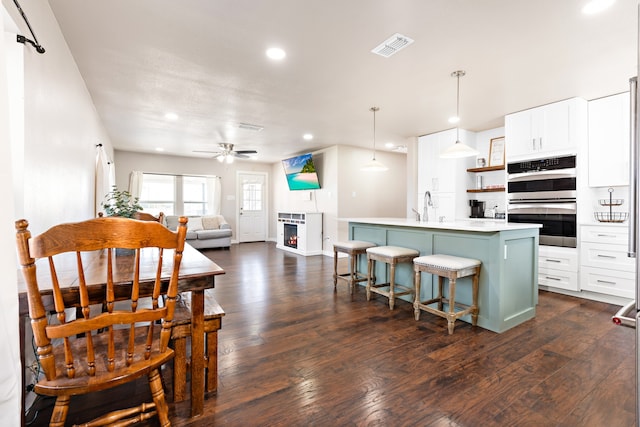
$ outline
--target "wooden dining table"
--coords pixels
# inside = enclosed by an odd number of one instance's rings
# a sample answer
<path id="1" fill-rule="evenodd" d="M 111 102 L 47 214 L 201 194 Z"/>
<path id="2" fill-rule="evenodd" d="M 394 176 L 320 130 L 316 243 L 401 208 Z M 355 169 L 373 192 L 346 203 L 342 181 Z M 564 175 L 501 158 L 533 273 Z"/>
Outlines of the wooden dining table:
<path id="1" fill-rule="evenodd" d="M 187 243 L 184 250 L 179 273 L 178 292 L 191 292 L 191 417 L 203 414 L 205 388 L 205 353 L 204 308 L 205 290 L 214 287 L 215 276 L 226 273 L 222 268 Z M 85 265 L 85 278 L 88 285 L 90 304 L 101 304 L 105 294 L 105 266 L 107 262 L 107 252 L 103 250 L 82 254 Z M 56 260 L 56 268 L 64 301 L 79 302 L 78 276 L 77 274 L 75 252 Z M 134 259 L 133 255 L 118 255 L 115 260 L 114 281 L 114 290 L 117 301 L 130 299 L 130 279 Z M 140 297 L 151 296 L 159 253 L 156 248 L 146 248 L 141 251 L 140 268 L 141 272 Z M 39 287 L 47 310 L 54 311 L 51 280 L 46 259 L 41 259 L 36 262 Z M 24 377 L 24 344 L 26 319 L 28 315 L 28 305 L 27 292 L 21 271 L 18 271 L 18 280 L 21 348 L 21 355 Z M 173 250 L 164 250 L 162 274 L 163 281 L 167 284 L 171 273 Z M 24 415 L 24 392 L 23 394 L 22 407 Z"/>

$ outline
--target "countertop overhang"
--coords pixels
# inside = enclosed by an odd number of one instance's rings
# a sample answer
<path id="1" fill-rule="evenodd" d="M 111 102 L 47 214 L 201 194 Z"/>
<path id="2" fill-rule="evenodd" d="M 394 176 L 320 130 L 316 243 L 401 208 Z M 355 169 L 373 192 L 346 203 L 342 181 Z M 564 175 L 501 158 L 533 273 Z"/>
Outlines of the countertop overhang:
<path id="1" fill-rule="evenodd" d="M 519 230 L 537 228 L 541 228 L 542 224 L 533 224 L 509 223 L 502 220 L 484 219 L 478 219 L 458 220 L 446 222 L 421 222 L 414 219 L 402 218 L 377 218 L 341 218 L 338 220 L 350 222 L 382 225 L 433 229 L 482 232 L 496 232 L 514 230 Z"/>

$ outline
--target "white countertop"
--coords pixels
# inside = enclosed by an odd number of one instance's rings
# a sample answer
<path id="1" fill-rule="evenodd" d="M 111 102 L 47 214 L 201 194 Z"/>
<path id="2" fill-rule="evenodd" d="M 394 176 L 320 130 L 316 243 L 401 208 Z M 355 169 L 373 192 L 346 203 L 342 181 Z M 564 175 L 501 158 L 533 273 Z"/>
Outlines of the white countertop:
<path id="1" fill-rule="evenodd" d="M 436 229 L 447 230 L 470 231 L 481 232 L 494 232 L 538 228 L 543 227 L 539 224 L 530 224 L 508 223 L 504 220 L 486 219 L 468 219 L 443 222 L 419 222 L 414 219 L 400 218 L 341 218 L 338 220 L 343 221 L 383 225 L 412 227 Z"/>

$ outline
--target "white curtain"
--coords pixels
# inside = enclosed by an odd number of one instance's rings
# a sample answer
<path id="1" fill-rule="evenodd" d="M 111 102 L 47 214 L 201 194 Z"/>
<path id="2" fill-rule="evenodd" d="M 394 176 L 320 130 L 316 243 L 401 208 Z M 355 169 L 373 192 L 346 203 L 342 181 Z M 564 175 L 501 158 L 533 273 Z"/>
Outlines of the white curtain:
<path id="1" fill-rule="evenodd" d="M 97 145 L 96 161 L 95 192 L 95 217 L 97 213 L 102 211 L 101 203 L 104 201 L 106 195 L 112 190 L 112 186 L 115 185 L 115 165 L 109 160 L 102 144 Z"/>
<path id="2" fill-rule="evenodd" d="M 207 187 L 209 194 L 207 210 L 210 214 L 215 215 L 219 215 L 221 211 L 221 181 L 220 177 L 207 177 Z"/>
<path id="3" fill-rule="evenodd" d="M 134 198 L 140 198 L 142 190 L 143 180 L 143 172 L 139 171 L 132 171 L 130 174 L 129 187 L 128 191 L 132 196 Z"/>

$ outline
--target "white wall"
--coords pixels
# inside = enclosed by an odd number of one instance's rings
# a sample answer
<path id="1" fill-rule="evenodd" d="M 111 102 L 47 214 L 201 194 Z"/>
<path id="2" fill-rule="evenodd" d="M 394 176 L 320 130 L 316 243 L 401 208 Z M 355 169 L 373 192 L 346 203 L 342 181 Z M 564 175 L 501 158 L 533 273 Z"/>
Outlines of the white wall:
<path id="1" fill-rule="evenodd" d="M 13 171 L 23 182 L 23 206 L 16 206 L 17 211 L 29 220 L 32 232 L 39 233 L 55 223 L 85 219 L 95 216 L 94 200 L 96 144 L 102 143 L 108 153 L 112 153 L 111 142 L 98 117 L 91 98 L 52 12 L 47 2 L 27 1 L 21 5 L 46 52 L 40 55 L 29 45 L 24 45 L 24 108 L 25 112 L 24 135 L 24 169 Z M 9 0 L 2 0 L 23 35 L 30 35 L 13 2 Z"/>
<path id="2" fill-rule="evenodd" d="M 0 138 L 0 173 L 5 184 L 2 188 L 4 204 L 0 216 L 0 250 L 4 280 L 0 311 L 6 318 L 0 323 L 7 328 L 7 337 L 0 336 L 7 349 L 19 350 L 16 315 L 17 309 L 16 270 L 13 222 L 19 216 L 29 220 L 31 233 L 36 234 L 57 223 L 85 219 L 94 216 L 94 180 L 96 144 L 102 143 L 108 153 L 112 153 L 111 143 L 97 115 L 90 96 L 47 2 L 30 0 L 20 2 L 40 42 L 47 51 L 40 55 L 29 45 L 18 45 L 24 51 L 24 132 L 10 132 L 22 136 L 24 140 L 9 144 L 8 129 L 18 123 L 11 121 L 6 101 L 9 97 L 6 86 L 5 72 L 6 50 L 16 46 L 5 47 L 6 39 L 0 41 Z M 20 369 L 15 369 L 10 356 L 8 360 L 3 357 L 4 372 L 13 378 L 0 380 L 0 425 L 20 425 Z M 18 27 L 19 33 L 31 37 L 12 0 L 2 0 L 2 4 Z M 16 43 L 14 33 L 10 38 Z"/>
<path id="3" fill-rule="evenodd" d="M 233 233 L 233 239 L 236 239 L 236 215 L 237 211 L 236 200 L 236 171 L 271 173 L 271 164 L 248 161 L 235 160 L 232 164 L 222 163 L 210 158 L 197 158 L 174 156 L 159 154 L 149 154 L 115 150 L 115 158 L 116 184 L 119 189 L 128 189 L 129 175 L 133 170 L 151 173 L 212 175 L 221 176 L 222 196 L 221 213 L 232 227 Z M 271 195 L 267 198 L 270 207 L 272 203 Z M 267 236 L 275 236 L 275 227 L 272 233 Z"/>

